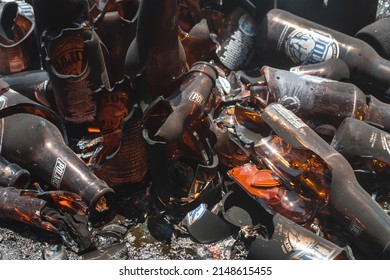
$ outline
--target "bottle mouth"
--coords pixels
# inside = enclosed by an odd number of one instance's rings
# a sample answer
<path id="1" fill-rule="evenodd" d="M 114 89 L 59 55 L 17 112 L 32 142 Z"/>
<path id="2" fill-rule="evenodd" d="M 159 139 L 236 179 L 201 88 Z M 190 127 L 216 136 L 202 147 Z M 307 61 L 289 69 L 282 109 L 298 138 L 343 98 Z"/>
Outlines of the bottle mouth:
<path id="1" fill-rule="evenodd" d="M 15 173 L 15 177 L 10 181 L 8 185 L 9 187 L 13 187 L 19 189 L 24 189 L 28 187 L 30 185 L 31 179 L 30 173 L 26 170 L 25 169 L 21 169 Z"/>
<path id="2" fill-rule="evenodd" d="M 90 220 L 93 224 L 97 224 L 102 223 L 107 220 L 111 218 L 114 213 L 114 209 L 113 209 L 115 198 L 115 193 L 113 189 L 109 187 L 103 180 L 98 180 L 88 185 L 84 191 L 81 196 L 84 201 L 86 201 L 89 207 L 89 212 Z"/>

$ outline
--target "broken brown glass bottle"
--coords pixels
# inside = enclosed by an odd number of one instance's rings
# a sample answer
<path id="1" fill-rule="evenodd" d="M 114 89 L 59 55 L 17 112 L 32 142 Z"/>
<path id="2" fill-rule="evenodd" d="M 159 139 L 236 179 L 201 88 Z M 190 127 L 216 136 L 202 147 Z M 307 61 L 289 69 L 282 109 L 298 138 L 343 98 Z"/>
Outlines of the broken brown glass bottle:
<path id="1" fill-rule="evenodd" d="M 61 30 L 55 29 L 49 29 L 45 30 L 42 36 L 42 41 L 44 45 L 45 60 L 53 91 L 58 112 L 60 116 L 65 122 L 74 123 L 86 123 L 95 121 L 96 111 L 96 99 L 94 93 L 98 88 L 102 87 L 111 88 L 99 39 L 96 33 L 88 23 L 85 22 L 74 27 Z"/>
<path id="2" fill-rule="evenodd" d="M 142 122 L 142 112 L 138 105 L 132 100 L 134 92 L 130 86 L 129 78 L 125 77 L 122 81 L 116 83 L 112 89 L 108 90 L 104 88 L 99 89 L 96 93 L 100 98 L 100 102 L 97 111 L 97 122 L 102 138 L 102 147 L 94 157 L 91 164 L 95 174 L 107 183 L 110 187 L 114 189 L 117 195 L 128 193 L 138 186 L 142 186 L 145 182 L 148 169 L 146 149 L 142 133 L 141 120 Z"/>
<path id="3" fill-rule="evenodd" d="M 231 169 L 227 173 L 231 178 L 253 198 L 257 201 L 272 215 L 279 214 L 297 223 L 302 224 L 310 221 L 316 213 L 317 209 L 317 200 L 305 198 L 294 191 L 285 187 L 282 180 L 275 173 L 268 169 L 259 169 L 256 165 L 249 163 L 245 164 L 245 165 Z"/>
<path id="4" fill-rule="evenodd" d="M 34 101 L 41 103 L 40 98 L 35 94 L 39 91 L 38 88 L 41 87 L 44 83 L 48 83 L 49 79 L 48 73 L 44 70 L 32 70 L 28 71 L 23 71 L 19 73 L 16 73 L 8 75 L 1 75 L 1 79 L 8 84 L 10 88 L 25 96 Z M 42 92 L 46 97 L 47 92 Z M 52 104 L 47 107 L 50 107 L 56 104 Z M 43 105 L 48 105 L 47 103 Z"/>
<path id="5" fill-rule="evenodd" d="M 161 137 L 155 137 L 156 133 L 164 122 L 167 117 L 172 111 L 168 102 L 160 97 L 153 102 L 145 112 L 143 120 L 143 135 L 146 142 L 148 163 L 152 183 L 151 190 L 157 211 L 164 211 L 168 209 L 173 209 L 180 210 L 181 213 L 185 213 L 191 210 L 202 202 L 215 197 L 215 191 L 218 191 L 220 187 L 214 181 L 217 177 L 217 169 L 219 162 L 218 158 L 213 149 L 215 142 L 214 136 L 209 129 L 210 125 L 208 118 L 204 115 L 200 118 L 187 124 L 177 141 L 171 142 L 164 141 Z"/>
<path id="6" fill-rule="evenodd" d="M 192 65 L 199 61 L 209 60 L 211 52 L 216 49 L 216 44 L 211 40 L 210 35 L 210 30 L 206 19 L 203 19 L 193 27 L 191 29 L 189 32 L 186 32 L 179 27 L 179 37 L 184 48 L 186 56 L 186 60 L 188 65 Z"/>
<path id="7" fill-rule="evenodd" d="M 199 22 L 202 16 L 201 15 L 201 4 L 199 1 L 195 0 L 178 0 L 177 8 L 177 12 L 178 22 L 179 26 L 183 31 L 188 32 L 194 27 L 195 24 Z"/>
<path id="8" fill-rule="evenodd" d="M 312 128 L 325 124 L 331 125 L 336 129 L 346 117 L 353 117 L 357 119 L 369 121 L 378 125 L 383 126 L 384 130 L 389 130 L 389 105 L 380 101 L 372 95 L 365 95 L 356 85 L 349 83 L 336 81 L 313 76 L 300 75 L 284 70 L 264 66 L 261 72 L 263 75 L 265 82 L 261 82 L 253 87 L 252 91 L 254 99 L 264 100 L 266 104 L 277 102 L 281 104 L 309 123 L 310 121 Z"/>
<path id="9" fill-rule="evenodd" d="M 383 97 L 384 93 L 390 86 L 390 62 L 380 56 L 370 45 L 363 41 L 339 32 L 279 9 L 271 9 L 259 27 L 256 39 L 256 52 L 260 59 L 253 60 L 284 69 L 297 65 L 319 63 L 331 58 L 338 58 L 344 60 L 350 69 L 351 79 L 357 85 L 365 90 L 369 86 L 378 91 L 380 96 Z"/>
<path id="10" fill-rule="evenodd" d="M 185 53 L 184 49 L 178 37 L 178 23 L 176 15 L 177 0 L 163 0 L 159 1 L 147 0 L 143 0 L 140 5 L 137 23 L 137 30 L 136 37 L 131 44 L 127 52 L 125 62 L 125 72 L 129 77 L 134 77 L 138 74 L 143 74 L 137 80 L 137 95 L 139 100 L 141 100 L 141 108 L 144 110 L 156 97 L 161 96 L 167 97 L 175 90 L 179 87 L 184 78 L 185 73 L 187 69 Z"/>
<path id="11" fill-rule="evenodd" d="M 124 73 L 126 52 L 136 35 L 136 29 L 138 10 L 140 4 L 138 0 L 110 0 L 106 2 L 102 11 L 98 10 L 96 16 L 91 15 L 91 19 L 95 30 L 108 52 L 106 63 L 111 85 L 119 81 L 123 78 Z"/>
<path id="12" fill-rule="evenodd" d="M 320 208 L 324 207 L 328 204 L 331 173 L 331 168 L 317 155 L 310 151 L 299 150 L 288 144 L 279 136 L 273 135 L 264 138 L 254 145 L 255 156 L 266 166 L 274 172 L 287 186 L 303 196 L 317 201 Z"/>
<path id="13" fill-rule="evenodd" d="M 34 34 L 35 23 L 33 19 L 23 14 L 18 11 L 18 4 L 15 2 L 6 2 L 1 12 L 0 17 L 0 74 L 4 75 L 21 72 L 26 70 L 39 69 L 40 65 L 38 49 L 36 40 Z"/>
<path id="14" fill-rule="evenodd" d="M 89 21 L 88 8 L 88 0 L 59 0 L 55 1 L 47 0 L 32 0 L 32 5 L 34 10 L 36 26 L 36 32 L 38 40 L 40 41 L 42 33 L 48 28 L 62 29 L 72 27 L 76 23 L 80 24 L 85 21 Z"/>
<path id="15" fill-rule="evenodd" d="M 2 132 L 1 136 L 2 144 L 1 155 L 9 161 L 16 163 L 30 172 L 32 176 L 35 176 L 55 189 L 67 191 L 76 193 L 85 201 L 89 208 L 91 218 L 98 220 L 111 212 L 114 196 L 114 192 L 104 181 L 99 179 L 77 155 L 67 146 L 63 135 L 56 125 L 50 121 L 48 121 L 39 109 L 40 107 L 47 108 L 35 103 L 13 90 L 9 90 L 1 96 L 1 112 L 10 111 L 13 109 L 13 114 L 2 119 Z M 18 106 L 25 104 L 30 105 L 31 112 L 18 112 Z"/>
<path id="16" fill-rule="evenodd" d="M 327 180 L 329 188 L 328 202 L 326 208 L 331 218 L 341 229 L 344 234 L 348 235 L 351 241 L 372 254 L 384 258 L 390 258 L 390 218 L 383 210 L 358 183 L 351 166 L 345 158 L 311 129 L 299 118 L 280 104 L 271 104 L 262 112 L 262 117 L 283 140 L 295 149 L 302 151 L 302 156 L 307 156 L 307 160 L 312 160 L 314 155 L 325 163 L 330 173 Z"/>
<path id="17" fill-rule="evenodd" d="M 92 235 L 88 227 L 88 217 L 87 219 L 88 208 L 78 195 L 71 192 L 57 190 L 44 192 L 30 189 L 28 190 L 22 190 L 10 187 L 0 188 L 0 218 L 18 221 L 60 235 L 64 244 L 76 252 L 83 251 L 92 246 Z"/>
<path id="18" fill-rule="evenodd" d="M 166 141 L 170 142 L 179 140 L 183 132 L 189 123 L 201 117 L 209 100 L 211 93 L 211 91 L 215 85 L 215 81 L 218 75 L 217 71 L 212 64 L 205 62 L 198 62 L 193 65 L 187 73 L 184 81 L 179 88 L 170 96 L 166 100 L 171 108 L 172 112 L 167 118 L 156 133 L 155 137 L 160 137 Z"/>

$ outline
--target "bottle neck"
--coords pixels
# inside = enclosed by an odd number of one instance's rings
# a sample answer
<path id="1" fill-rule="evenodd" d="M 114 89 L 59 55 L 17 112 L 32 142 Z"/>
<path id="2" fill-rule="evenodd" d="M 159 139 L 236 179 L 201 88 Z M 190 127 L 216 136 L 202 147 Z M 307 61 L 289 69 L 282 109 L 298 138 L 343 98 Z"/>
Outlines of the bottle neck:
<path id="1" fill-rule="evenodd" d="M 389 132 L 390 132 L 390 105 L 386 103 L 380 101 L 376 98 L 373 96 L 367 96 L 368 102 L 368 110 L 363 119 L 365 121 L 371 122 L 382 127 L 384 131 Z"/>
<path id="2" fill-rule="evenodd" d="M 154 47 L 160 48 L 169 49 L 178 45 L 178 22 L 176 12 L 177 0 L 162 0 L 158 1 L 150 0 L 143 0 L 141 3 L 139 13 L 137 29 L 137 39 L 140 49 L 147 50 Z"/>

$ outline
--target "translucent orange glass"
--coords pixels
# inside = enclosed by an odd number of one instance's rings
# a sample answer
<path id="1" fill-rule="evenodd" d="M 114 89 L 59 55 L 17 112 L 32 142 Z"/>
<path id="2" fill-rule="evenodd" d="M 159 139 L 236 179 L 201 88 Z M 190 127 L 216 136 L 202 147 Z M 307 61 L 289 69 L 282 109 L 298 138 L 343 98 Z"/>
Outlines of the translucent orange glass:
<path id="1" fill-rule="evenodd" d="M 262 205 L 266 210 L 272 214 L 278 213 L 297 223 L 304 223 L 310 220 L 315 214 L 317 207 L 317 203 L 313 200 L 308 199 L 301 196 L 295 192 L 285 188 L 281 179 L 274 173 L 270 170 L 259 170 L 255 164 L 248 163 L 240 167 L 235 167 L 227 172 L 230 177 L 250 195 Z"/>

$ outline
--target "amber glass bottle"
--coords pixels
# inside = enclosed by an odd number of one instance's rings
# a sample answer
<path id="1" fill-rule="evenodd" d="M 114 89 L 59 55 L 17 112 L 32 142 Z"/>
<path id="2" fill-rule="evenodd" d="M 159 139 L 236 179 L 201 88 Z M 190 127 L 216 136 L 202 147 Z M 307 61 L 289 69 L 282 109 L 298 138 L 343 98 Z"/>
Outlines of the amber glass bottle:
<path id="1" fill-rule="evenodd" d="M 143 74 L 138 78 L 137 94 L 139 99 L 143 103 L 150 104 L 157 97 L 162 95 L 166 97 L 179 87 L 187 70 L 185 52 L 178 36 L 178 22 L 176 14 L 177 0 L 163 0 L 159 1 L 149 0 L 145 0 L 140 3 L 137 25 L 137 32 L 135 38 L 127 51 L 125 63 L 125 73 L 131 77 L 135 77 L 138 74 Z M 144 107 L 141 103 L 141 107 L 144 111 Z"/>
<path id="2" fill-rule="evenodd" d="M 36 40 L 34 36 L 35 24 L 34 18 L 19 11 L 19 6 L 17 2 L 14 1 L 5 3 L 0 12 L 0 61 L 1 61 L 0 68 L 0 75 L 6 75 L 14 73 L 18 73 L 23 71 L 37 69 L 41 67 L 38 48 Z"/>
<path id="3" fill-rule="evenodd" d="M 83 24 L 74 26 L 73 28 L 60 29 L 49 29 L 45 30 L 42 36 L 42 40 L 44 47 L 44 57 L 52 86 L 57 108 L 59 114 L 65 122 L 80 124 L 81 123 L 94 122 L 96 113 L 96 97 L 94 93 L 98 88 L 103 87 L 110 88 L 109 80 L 99 38 L 91 26 L 86 21 Z"/>
<path id="4" fill-rule="evenodd" d="M 339 82 L 314 76 L 298 75 L 285 70 L 264 66 L 261 71 L 264 77 L 266 87 L 263 93 L 259 92 L 258 95 L 269 104 L 274 102 L 278 102 L 306 121 L 309 120 L 314 123 L 326 124 L 330 124 L 337 127 L 344 118 L 351 116 L 361 120 L 367 112 L 368 108 L 365 94 L 361 90 L 351 83 Z"/>
<path id="5" fill-rule="evenodd" d="M 269 103 L 278 102 L 293 112 L 307 123 L 311 122 L 314 126 L 324 124 L 329 124 L 337 128 L 346 117 L 350 117 L 371 122 L 383 127 L 384 130 L 389 131 L 390 127 L 390 105 L 379 100 L 371 95 L 367 95 L 354 84 L 326 79 L 314 76 L 298 75 L 285 70 L 264 66 L 261 72 L 265 81 L 261 83 L 259 88 L 255 84 L 252 91 L 254 99 L 257 96 Z"/>
<path id="6" fill-rule="evenodd" d="M 320 207 L 322 208 L 327 205 L 329 197 L 330 176 L 331 170 L 327 164 L 317 155 L 311 151 L 295 149 L 295 148 L 288 144 L 279 136 L 272 135 L 268 137 L 263 138 L 260 142 L 256 143 L 254 149 L 257 157 L 269 168 L 282 179 L 287 186 L 293 189 L 298 193 L 311 199 L 316 199 Z"/>
<path id="7" fill-rule="evenodd" d="M 107 56 L 106 63 L 111 85 L 119 81 L 123 78 L 124 73 L 126 52 L 132 41 L 135 37 L 136 33 L 137 20 L 139 4 L 140 0 L 122 0 L 118 1 L 114 0 L 109 0 L 105 5 L 103 10 L 101 11 L 95 6 L 93 10 L 97 11 L 96 16 L 91 15 L 91 19 L 95 30 L 104 45 L 107 49 Z"/>
<path id="8" fill-rule="evenodd" d="M 383 210 L 359 184 L 354 174 L 352 167 L 345 158 L 310 128 L 299 118 L 280 104 L 270 104 L 263 112 L 262 117 L 284 141 L 295 148 L 302 151 L 301 156 L 307 157 L 307 160 L 312 160 L 314 155 L 322 159 L 328 168 L 329 173 L 327 180 L 329 188 L 329 192 L 327 208 L 329 215 L 335 223 L 339 225 L 343 232 L 348 235 L 351 241 L 368 251 L 378 256 L 385 258 L 390 258 L 390 218 Z M 320 172 L 319 168 L 316 172 Z"/>
<path id="9" fill-rule="evenodd" d="M 142 186 L 145 181 L 148 169 L 146 148 L 142 133 L 141 120 L 142 122 L 142 112 L 138 105 L 134 103 L 134 92 L 130 86 L 129 78 L 125 77 L 122 81 L 116 83 L 112 89 L 108 90 L 104 88 L 100 89 L 95 93 L 100 97 L 100 101 L 97 112 L 97 122 L 102 138 L 102 148 L 92 164 L 95 174 L 107 183 L 110 187 L 114 189 L 117 195 L 129 193 Z"/>
<path id="10" fill-rule="evenodd" d="M 282 68 L 288 68 L 296 65 L 307 64 L 312 64 L 324 61 L 331 58 L 338 58 L 344 60 L 350 69 L 351 76 L 351 80 L 359 86 L 374 86 L 379 90 L 386 91 L 390 86 L 390 62 L 380 56 L 370 45 L 363 41 L 353 37 L 331 29 L 280 9 L 271 9 L 259 27 L 256 39 L 256 54 L 264 64 Z M 259 59 L 253 60 L 259 62 Z"/>
<path id="11" fill-rule="evenodd" d="M 109 212 L 113 203 L 114 191 L 108 187 L 106 183 L 98 178 L 87 166 L 66 144 L 63 136 L 58 128 L 52 123 L 44 118 L 33 114 L 19 113 L 3 118 L 1 124 L 2 128 L 1 141 L 1 155 L 9 161 L 16 163 L 27 170 L 34 176 L 51 186 L 52 188 L 76 193 L 82 198 L 89 207 L 91 217 L 100 218 Z M 9 90 L 1 96 L 1 106 L 3 110 L 14 105 L 24 103 L 31 103 L 33 102 L 15 91 Z"/>
<path id="12" fill-rule="evenodd" d="M 177 90 L 166 99 L 172 109 L 172 113 L 167 118 L 155 135 L 162 138 L 166 141 L 170 142 L 179 140 L 188 124 L 193 121 L 200 118 L 203 114 L 207 104 L 211 95 L 211 91 L 215 85 L 215 81 L 218 75 L 217 71 L 213 65 L 209 63 L 200 61 L 192 65 L 186 76 L 184 81 Z M 153 110 L 153 107 L 148 109 Z"/>

